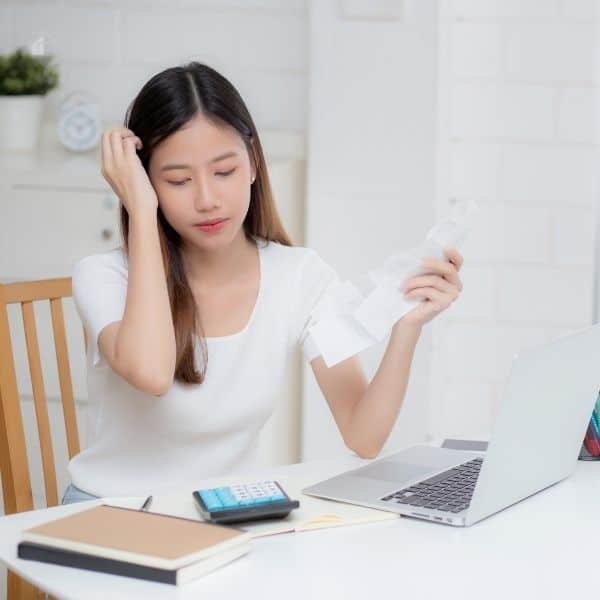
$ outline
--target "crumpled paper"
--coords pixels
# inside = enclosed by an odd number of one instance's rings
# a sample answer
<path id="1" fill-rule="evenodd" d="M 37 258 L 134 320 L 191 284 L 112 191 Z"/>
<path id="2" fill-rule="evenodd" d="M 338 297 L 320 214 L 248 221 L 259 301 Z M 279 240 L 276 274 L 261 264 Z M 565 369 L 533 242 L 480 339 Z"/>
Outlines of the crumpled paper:
<path id="1" fill-rule="evenodd" d="M 443 249 L 449 247 L 459 248 L 466 238 L 478 209 L 474 201 L 462 201 L 455 204 L 449 216 L 430 229 L 421 245 L 387 258 L 383 264 L 355 283 L 348 281 L 334 283 L 323 296 L 313 312 L 312 323 L 308 329 L 311 344 L 317 347 L 328 368 L 366 349 L 384 339 L 390 332 L 394 324 L 418 304 L 419 300 L 405 300 L 400 285 L 412 277 L 426 272 L 420 265 L 421 260 L 427 258 L 444 258 Z"/>

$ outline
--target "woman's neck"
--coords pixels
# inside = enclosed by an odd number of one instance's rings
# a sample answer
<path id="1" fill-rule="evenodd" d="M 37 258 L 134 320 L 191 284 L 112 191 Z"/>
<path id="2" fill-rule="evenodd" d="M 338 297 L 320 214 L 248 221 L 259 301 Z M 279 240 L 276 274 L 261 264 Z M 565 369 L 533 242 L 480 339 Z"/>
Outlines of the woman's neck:
<path id="1" fill-rule="evenodd" d="M 239 233 L 231 244 L 215 250 L 207 251 L 191 245 L 184 245 L 182 252 L 184 265 L 190 285 L 198 285 L 203 288 L 212 287 L 221 287 L 228 284 L 242 282 L 252 277 L 254 269 L 253 268 L 257 260 L 257 248 L 255 243 L 247 239 L 242 228 Z"/>

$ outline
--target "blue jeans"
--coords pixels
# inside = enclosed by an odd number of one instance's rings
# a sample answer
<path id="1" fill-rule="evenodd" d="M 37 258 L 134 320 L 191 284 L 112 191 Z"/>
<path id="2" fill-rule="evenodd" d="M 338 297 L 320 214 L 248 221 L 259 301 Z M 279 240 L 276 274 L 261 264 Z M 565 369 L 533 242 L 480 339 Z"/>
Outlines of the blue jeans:
<path id="1" fill-rule="evenodd" d="M 88 493 L 78 488 L 71 483 L 66 489 L 62 498 L 61 503 L 62 505 L 74 503 L 84 501 L 96 499 L 99 497 Z"/>

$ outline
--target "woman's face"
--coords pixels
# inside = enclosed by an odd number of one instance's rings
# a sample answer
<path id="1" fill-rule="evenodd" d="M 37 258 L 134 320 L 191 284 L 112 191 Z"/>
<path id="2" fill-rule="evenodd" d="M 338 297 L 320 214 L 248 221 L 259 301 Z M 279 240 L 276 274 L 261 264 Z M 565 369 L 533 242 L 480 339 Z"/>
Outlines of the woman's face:
<path id="1" fill-rule="evenodd" d="M 158 197 L 159 206 L 168 222 L 184 241 L 203 250 L 212 250 L 228 245 L 239 235 L 243 235 L 242 226 L 248 210 L 252 183 L 255 173 L 243 139 L 235 129 L 227 125 L 216 125 L 199 113 L 191 121 L 161 142 L 154 150 L 149 161 L 149 177 Z M 217 227 L 200 226 L 199 224 L 224 218 L 224 223 Z"/>

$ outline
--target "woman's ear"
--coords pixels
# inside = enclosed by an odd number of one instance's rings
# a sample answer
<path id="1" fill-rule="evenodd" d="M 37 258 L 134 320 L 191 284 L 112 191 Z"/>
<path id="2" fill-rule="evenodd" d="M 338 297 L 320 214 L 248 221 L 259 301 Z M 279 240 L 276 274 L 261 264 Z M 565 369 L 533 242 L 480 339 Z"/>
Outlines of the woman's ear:
<path id="1" fill-rule="evenodd" d="M 250 159 L 251 179 L 251 183 L 254 183 L 257 175 L 257 155 L 254 137 L 250 138 L 250 147 L 251 151 L 249 154 Z"/>

